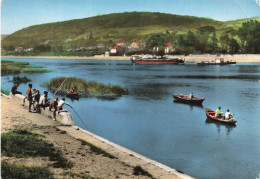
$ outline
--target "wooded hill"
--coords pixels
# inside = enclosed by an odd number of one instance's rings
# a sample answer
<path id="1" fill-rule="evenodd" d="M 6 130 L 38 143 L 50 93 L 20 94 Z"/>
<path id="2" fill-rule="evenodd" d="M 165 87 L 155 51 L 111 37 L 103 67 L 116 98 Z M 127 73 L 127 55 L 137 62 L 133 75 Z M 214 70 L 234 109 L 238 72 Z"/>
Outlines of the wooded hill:
<path id="1" fill-rule="evenodd" d="M 207 18 L 202 18 L 190 16 L 184 16 L 154 12 L 126 12 L 124 13 L 116 13 L 91 17 L 82 19 L 78 19 L 60 22 L 36 25 L 22 29 L 6 37 L 2 41 L 2 48 L 18 47 L 29 48 L 34 48 L 45 43 L 51 46 L 53 49 L 65 51 L 69 49 L 73 49 L 84 46 L 95 46 L 99 44 L 103 44 L 107 47 L 115 45 L 119 41 L 123 41 L 129 44 L 135 41 L 145 42 L 152 34 L 163 33 L 174 34 L 172 33 L 183 34 L 189 31 L 196 32 L 198 28 L 205 26 L 211 26 L 215 27 L 217 37 L 224 33 L 228 34 L 230 36 L 235 36 L 234 31 L 241 27 L 243 22 L 250 20 L 256 20 L 260 21 L 260 17 L 248 19 L 243 19 L 235 21 L 222 22 Z"/>

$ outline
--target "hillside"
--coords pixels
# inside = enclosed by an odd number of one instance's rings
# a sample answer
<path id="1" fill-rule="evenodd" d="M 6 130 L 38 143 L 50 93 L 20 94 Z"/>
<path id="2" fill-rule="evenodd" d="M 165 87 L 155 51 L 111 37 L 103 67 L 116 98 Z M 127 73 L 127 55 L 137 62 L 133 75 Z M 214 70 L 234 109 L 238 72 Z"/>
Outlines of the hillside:
<path id="1" fill-rule="evenodd" d="M 236 28 L 242 24 L 242 21 L 221 22 L 206 18 L 202 18 L 190 16 L 184 16 L 169 14 L 154 12 L 127 12 L 123 13 L 117 13 L 91 17 L 87 18 L 45 24 L 37 25 L 22 29 L 8 36 L 2 40 L 2 47 L 6 47 L 8 46 L 30 48 L 42 44 L 48 40 L 51 40 L 49 45 L 59 47 L 64 50 L 84 46 L 94 46 L 98 44 L 103 44 L 110 47 L 119 41 L 124 41 L 130 43 L 136 40 L 143 42 L 146 41 L 149 35 L 160 32 L 179 33 L 184 33 L 190 30 L 193 31 L 202 26 L 209 25 L 215 27 L 218 35 L 223 31 L 227 31 L 233 28 Z M 67 38 L 70 40 L 66 42 Z"/>

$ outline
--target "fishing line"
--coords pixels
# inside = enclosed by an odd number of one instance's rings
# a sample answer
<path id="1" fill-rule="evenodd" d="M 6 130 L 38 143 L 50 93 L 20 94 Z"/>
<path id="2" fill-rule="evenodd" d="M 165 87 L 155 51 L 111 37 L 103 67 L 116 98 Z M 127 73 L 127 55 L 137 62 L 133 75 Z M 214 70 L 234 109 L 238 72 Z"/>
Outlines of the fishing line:
<path id="1" fill-rule="evenodd" d="M 74 109 L 75 108 L 72 108 L 73 110 L 81 121 L 85 127 L 87 129 L 88 129 L 84 122 L 83 121 L 78 114 Z"/>
<path id="2" fill-rule="evenodd" d="M 64 83 L 68 77 L 67 76 L 59 87 L 58 89 L 57 87 L 57 89 L 51 98 L 52 99 L 55 95 L 57 92 L 61 87 Z"/>

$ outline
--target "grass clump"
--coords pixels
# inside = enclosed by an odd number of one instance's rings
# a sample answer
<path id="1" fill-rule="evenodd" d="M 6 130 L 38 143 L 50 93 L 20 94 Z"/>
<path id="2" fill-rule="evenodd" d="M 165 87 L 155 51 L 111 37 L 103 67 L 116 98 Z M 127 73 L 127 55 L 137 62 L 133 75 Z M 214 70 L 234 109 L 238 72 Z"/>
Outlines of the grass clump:
<path id="1" fill-rule="evenodd" d="M 116 157 L 108 153 L 102 149 L 84 140 L 80 139 L 78 140 L 80 140 L 82 145 L 87 145 L 89 146 L 91 151 L 95 153 L 96 155 L 100 155 L 101 154 L 105 157 L 111 158 L 112 159 L 116 159 Z"/>
<path id="2" fill-rule="evenodd" d="M 74 165 L 73 164 L 65 158 L 62 155 L 60 151 L 56 151 L 53 145 L 48 143 L 41 139 L 42 135 L 37 134 L 27 130 L 21 129 L 17 129 L 19 130 L 10 131 L 12 132 L 3 133 L 1 139 L 2 140 L 1 147 L 2 148 L 1 153 L 2 155 L 12 157 L 37 157 L 39 156 L 44 157 L 48 157 L 52 161 L 56 161 L 53 165 L 57 168 L 70 168 Z"/>
<path id="3" fill-rule="evenodd" d="M 3 178 L 22 179 L 32 179 L 41 178 L 48 179 L 52 179 L 54 178 L 51 173 L 47 168 L 39 167 L 28 167 L 20 165 L 12 164 L 10 164 L 6 162 L 2 162 L 1 165 L 1 175 Z"/>
<path id="4" fill-rule="evenodd" d="M 9 91 L 5 89 L 1 88 L 1 93 L 8 95 L 10 94 L 10 91 Z"/>
<path id="5" fill-rule="evenodd" d="M 112 94 L 121 95 L 128 94 L 128 90 L 119 86 L 115 85 L 110 85 L 112 84 L 107 85 L 101 84 L 103 83 L 99 83 L 92 81 L 88 82 L 85 80 L 80 78 L 72 77 L 67 77 L 69 78 L 63 77 L 53 78 L 50 82 L 45 83 L 45 87 L 46 86 L 49 88 L 58 89 L 63 82 L 65 82 L 64 83 L 61 87 L 61 90 L 68 90 L 72 88 L 78 89 L 77 90 L 77 91 L 86 93 L 97 94 Z"/>
<path id="6" fill-rule="evenodd" d="M 136 175 L 140 175 L 147 176 L 151 178 L 155 178 L 148 172 L 146 171 L 142 168 L 143 167 L 138 166 L 134 167 L 133 171 L 134 170 L 133 174 Z"/>
<path id="7" fill-rule="evenodd" d="M 22 77 L 18 76 L 14 76 L 12 81 L 11 82 L 15 83 L 13 84 L 17 84 L 31 82 L 31 80 L 25 76 Z"/>
<path id="8" fill-rule="evenodd" d="M 2 75 L 9 74 L 29 73 L 40 73 L 51 72 L 51 70 L 43 69 L 38 69 L 43 67 L 30 65 L 29 64 L 28 62 L 20 62 L 14 61 L 2 60 L 1 63 L 1 69 Z"/>

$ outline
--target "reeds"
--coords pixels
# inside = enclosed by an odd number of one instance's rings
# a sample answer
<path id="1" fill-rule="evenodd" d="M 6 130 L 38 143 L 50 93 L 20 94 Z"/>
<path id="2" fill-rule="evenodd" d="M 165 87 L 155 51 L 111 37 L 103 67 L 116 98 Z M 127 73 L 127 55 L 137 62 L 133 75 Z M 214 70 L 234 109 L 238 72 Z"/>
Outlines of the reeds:
<path id="1" fill-rule="evenodd" d="M 31 65 L 30 66 L 28 62 L 22 62 L 12 61 L 2 60 L 1 63 L 1 71 L 2 75 L 9 74 L 29 73 L 40 73 L 51 72 L 51 70 L 43 69 L 38 69 L 40 68 L 44 68 L 40 66 L 35 66 Z"/>
<path id="2" fill-rule="evenodd" d="M 47 88 L 58 89 L 60 86 L 60 90 L 69 90 L 72 88 L 76 89 L 79 92 L 81 92 L 93 94 L 110 94 L 123 95 L 128 94 L 128 90 L 119 86 L 110 84 L 109 85 L 105 85 L 101 83 L 99 83 L 92 81 L 88 82 L 85 80 L 80 78 L 72 77 L 60 77 L 52 79 L 50 82 L 45 83 L 45 86 L 49 87 Z M 61 86 L 62 82 L 64 84 Z M 65 83 L 64 81 L 65 79 Z"/>
<path id="3" fill-rule="evenodd" d="M 1 93 L 8 95 L 10 94 L 10 91 L 7 90 L 3 88 L 1 88 Z"/>

